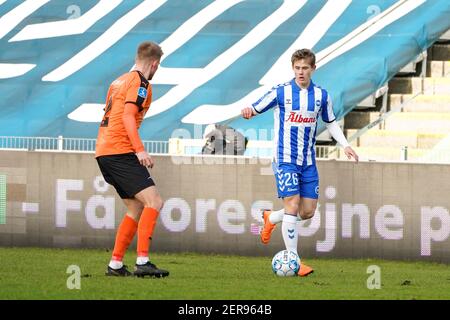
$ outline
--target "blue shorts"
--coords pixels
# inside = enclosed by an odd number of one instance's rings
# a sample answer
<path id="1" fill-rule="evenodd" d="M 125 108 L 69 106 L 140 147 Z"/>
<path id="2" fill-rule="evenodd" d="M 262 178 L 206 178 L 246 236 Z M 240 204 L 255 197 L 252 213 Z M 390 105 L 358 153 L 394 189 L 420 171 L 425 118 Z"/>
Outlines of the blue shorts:
<path id="1" fill-rule="evenodd" d="M 293 196 L 298 194 L 301 197 L 314 199 L 318 199 L 319 193 L 319 178 L 316 165 L 302 166 L 291 163 L 278 163 L 273 162 L 272 166 L 274 173 L 277 187 L 278 197 L 283 198 Z"/>

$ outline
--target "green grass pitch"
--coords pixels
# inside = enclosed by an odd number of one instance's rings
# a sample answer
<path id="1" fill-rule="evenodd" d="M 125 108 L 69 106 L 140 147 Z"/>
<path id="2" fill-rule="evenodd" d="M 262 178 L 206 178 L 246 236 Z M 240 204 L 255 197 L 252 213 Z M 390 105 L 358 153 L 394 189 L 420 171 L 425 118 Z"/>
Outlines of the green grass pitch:
<path id="1" fill-rule="evenodd" d="M 150 259 L 160 267 L 170 271 L 170 276 L 162 279 L 138 278 L 121 278 L 105 277 L 104 272 L 111 253 L 106 250 L 90 249 L 4 248 L 0 248 L 0 299 L 170 299 L 174 300 L 209 299 L 237 300 L 318 299 L 450 299 L 450 270 L 449 265 L 426 262 L 405 262 L 370 259 L 307 259 L 307 263 L 315 268 L 315 272 L 307 277 L 280 278 L 272 273 L 270 265 L 271 257 L 255 257 L 233 256 L 191 253 L 153 253 Z M 380 266 L 381 280 L 381 288 L 369 290 L 367 286 L 367 280 L 370 276 L 366 270 L 371 265 Z M 70 265 L 78 265 L 81 271 L 80 289 L 68 289 L 67 282 L 71 274 L 66 272 Z M 135 254 L 130 252 L 125 258 L 125 263 L 133 270 Z"/>

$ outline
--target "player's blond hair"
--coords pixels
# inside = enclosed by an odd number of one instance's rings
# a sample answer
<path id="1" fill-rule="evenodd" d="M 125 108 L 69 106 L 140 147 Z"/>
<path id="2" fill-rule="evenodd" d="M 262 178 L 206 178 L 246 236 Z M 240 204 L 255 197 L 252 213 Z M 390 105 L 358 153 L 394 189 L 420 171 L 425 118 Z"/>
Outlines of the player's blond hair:
<path id="1" fill-rule="evenodd" d="M 296 61 L 304 59 L 308 61 L 311 66 L 314 66 L 316 61 L 316 58 L 314 53 L 309 49 L 304 48 L 296 51 L 292 54 L 291 61 L 293 66 Z"/>
<path id="2" fill-rule="evenodd" d="M 153 42 L 149 41 L 145 41 L 140 44 L 137 50 L 136 59 L 137 60 L 141 61 L 150 60 L 155 60 L 159 61 L 161 58 L 163 54 L 161 47 L 157 44 Z"/>

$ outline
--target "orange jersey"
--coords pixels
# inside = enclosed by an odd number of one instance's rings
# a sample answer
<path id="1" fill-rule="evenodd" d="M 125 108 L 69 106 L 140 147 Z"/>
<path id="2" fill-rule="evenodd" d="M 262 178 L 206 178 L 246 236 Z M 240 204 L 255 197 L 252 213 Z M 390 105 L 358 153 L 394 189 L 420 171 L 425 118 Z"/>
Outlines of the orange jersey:
<path id="1" fill-rule="evenodd" d="M 139 128 L 151 103 L 152 93 L 151 86 L 148 81 L 140 71 L 132 71 L 121 76 L 110 85 L 107 96 L 104 116 L 100 125 L 96 145 L 96 156 L 120 154 L 132 152 L 138 152 L 143 150 L 135 150 L 127 133 L 123 120 L 125 104 L 130 103 L 135 104 L 138 109 L 136 116 L 136 127 Z"/>

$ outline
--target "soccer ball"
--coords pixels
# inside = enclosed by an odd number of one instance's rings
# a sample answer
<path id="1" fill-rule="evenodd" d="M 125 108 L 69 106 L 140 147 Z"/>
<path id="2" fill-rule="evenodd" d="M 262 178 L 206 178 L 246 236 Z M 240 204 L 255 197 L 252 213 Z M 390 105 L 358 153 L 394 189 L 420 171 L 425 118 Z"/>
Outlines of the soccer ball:
<path id="1" fill-rule="evenodd" d="M 272 262 L 272 270 L 276 275 L 285 277 L 292 276 L 296 276 L 300 268 L 301 262 L 300 257 L 294 251 L 282 250 L 274 255 Z"/>

